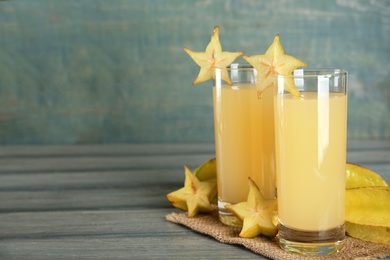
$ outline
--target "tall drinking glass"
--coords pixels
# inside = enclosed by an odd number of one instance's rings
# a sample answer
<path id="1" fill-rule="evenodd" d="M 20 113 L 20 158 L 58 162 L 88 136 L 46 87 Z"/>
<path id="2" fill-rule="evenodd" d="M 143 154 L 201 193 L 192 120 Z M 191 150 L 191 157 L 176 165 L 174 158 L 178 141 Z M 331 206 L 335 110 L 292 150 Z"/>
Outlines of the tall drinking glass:
<path id="1" fill-rule="evenodd" d="M 347 106 L 347 71 L 332 69 L 301 69 L 294 71 L 293 76 L 277 76 L 277 92 L 275 99 L 276 168 L 280 246 L 287 251 L 299 253 L 305 255 L 325 255 L 334 253 L 343 247 L 345 214 L 345 193 Z M 302 96 L 296 97 L 284 90 L 285 84 L 290 84 L 294 82 Z"/>
<path id="2" fill-rule="evenodd" d="M 265 198 L 275 198 L 275 186 L 274 122 L 273 113 L 273 101 L 274 91 L 265 91 L 260 100 L 257 96 L 256 83 L 256 70 L 248 64 L 233 64 L 227 69 L 216 69 L 213 91 L 214 107 L 214 116 L 215 138 L 217 165 L 219 219 L 225 224 L 233 226 L 241 226 L 242 222 L 225 209 L 225 205 L 246 201 L 249 189 L 248 177 L 255 181 Z M 231 87 L 222 80 L 222 73 L 228 73 L 233 84 Z"/>

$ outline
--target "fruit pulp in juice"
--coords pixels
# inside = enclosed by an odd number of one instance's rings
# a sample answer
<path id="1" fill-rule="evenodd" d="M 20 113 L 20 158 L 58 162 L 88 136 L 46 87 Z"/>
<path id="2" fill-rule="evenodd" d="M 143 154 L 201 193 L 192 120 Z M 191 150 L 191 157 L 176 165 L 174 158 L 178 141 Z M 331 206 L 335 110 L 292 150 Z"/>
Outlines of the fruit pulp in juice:
<path id="1" fill-rule="evenodd" d="M 242 84 L 244 83 L 233 86 L 223 85 L 220 87 L 213 87 L 214 109 L 214 119 L 218 182 L 218 195 L 220 200 L 230 203 L 237 203 L 242 201 L 246 201 L 249 189 L 248 177 L 252 178 L 258 186 L 265 198 L 275 198 L 275 165 L 274 142 L 273 91 L 271 90 L 264 92 L 260 100 L 257 96 L 256 84 Z"/>
<path id="2" fill-rule="evenodd" d="M 314 231 L 332 229 L 344 224 L 346 148 L 346 120 L 347 96 L 342 93 L 329 93 L 328 97 L 317 97 L 317 92 L 302 92 L 302 98 L 295 98 L 290 94 L 286 94 L 282 97 L 277 95 L 274 102 L 283 102 L 275 106 L 276 137 L 277 179 L 278 213 L 280 223 L 287 227 L 299 230 Z"/>

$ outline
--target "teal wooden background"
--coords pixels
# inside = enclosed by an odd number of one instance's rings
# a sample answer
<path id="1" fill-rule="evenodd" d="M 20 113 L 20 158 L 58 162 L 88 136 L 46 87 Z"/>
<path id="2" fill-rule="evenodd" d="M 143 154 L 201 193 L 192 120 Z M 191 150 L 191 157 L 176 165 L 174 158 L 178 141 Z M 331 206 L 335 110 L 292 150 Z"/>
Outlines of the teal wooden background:
<path id="1" fill-rule="evenodd" d="M 218 24 L 221 29 L 221 42 L 226 51 L 245 51 L 248 56 L 264 52 L 278 32 L 281 36 L 281 40 L 286 52 L 306 61 L 310 67 L 337 67 L 347 69 L 350 73 L 350 87 L 348 129 L 349 138 L 390 138 L 390 1 L 338 0 L 319 1 L 303 0 L 264 1 L 254 0 L 238 1 L 230 0 L 198 1 L 118 0 L 114 1 L 100 0 L 13 0 L 0 2 L 0 144 L 114 143 L 161 142 L 213 142 L 213 130 L 211 81 L 194 87 L 191 83 L 198 73 L 198 68 L 181 48 L 185 47 L 202 52 L 209 41 L 213 27 Z"/>

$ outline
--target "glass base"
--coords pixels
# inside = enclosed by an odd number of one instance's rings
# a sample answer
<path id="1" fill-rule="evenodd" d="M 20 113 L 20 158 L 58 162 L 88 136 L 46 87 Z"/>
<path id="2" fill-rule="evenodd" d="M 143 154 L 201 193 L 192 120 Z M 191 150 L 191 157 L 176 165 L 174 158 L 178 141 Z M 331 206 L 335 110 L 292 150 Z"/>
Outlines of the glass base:
<path id="1" fill-rule="evenodd" d="M 230 203 L 222 201 L 219 197 L 218 199 L 218 203 L 219 219 L 222 223 L 229 226 L 238 227 L 242 227 L 243 224 L 241 220 L 239 219 L 233 214 L 225 208 L 225 205 L 230 205 Z"/>
<path id="2" fill-rule="evenodd" d="M 295 230 L 287 227 L 281 224 L 278 225 L 279 231 L 279 243 L 280 247 L 286 251 L 303 255 L 308 256 L 324 256 L 332 254 L 337 252 L 341 250 L 344 245 L 345 229 L 344 225 L 338 227 L 330 230 L 320 231 L 305 231 Z"/>

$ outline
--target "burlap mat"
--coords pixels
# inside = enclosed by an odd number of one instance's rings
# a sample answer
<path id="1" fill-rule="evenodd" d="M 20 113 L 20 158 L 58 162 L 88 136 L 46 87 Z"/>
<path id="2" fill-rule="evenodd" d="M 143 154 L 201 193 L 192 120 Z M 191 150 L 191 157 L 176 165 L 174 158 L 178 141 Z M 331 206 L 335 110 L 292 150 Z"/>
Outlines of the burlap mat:
<path id="1" fill-rule="evenodd" d="M 390 255 L 390 246 L 368 242 L 353 238 L 347 236 L 345 240 L 345 247 L 338 253 L 330 256 L 310 257 L 310 258 L 286 252 L 280 248 L 277 242 L 277 238 L 271 239 L 260 236 L 250 239 L 245 239 L 238 236 L 240 229 L 224 225 L 219 221 L 217 213 L 216 212 L 209 214 L 199 215 L 193 218 L 188 218 L 186 213 L 172 213 L 167 215 L 166 218 L 168 221 L 184 225 L 197 232 L 208 235 L 223 243 L 241 245 L 256 253 L 272 259 L 300 259 L 311 260 L 324 259 L 328 260 L 333 259 L 357 259 L 362 260 L 382 258 Z"/>

